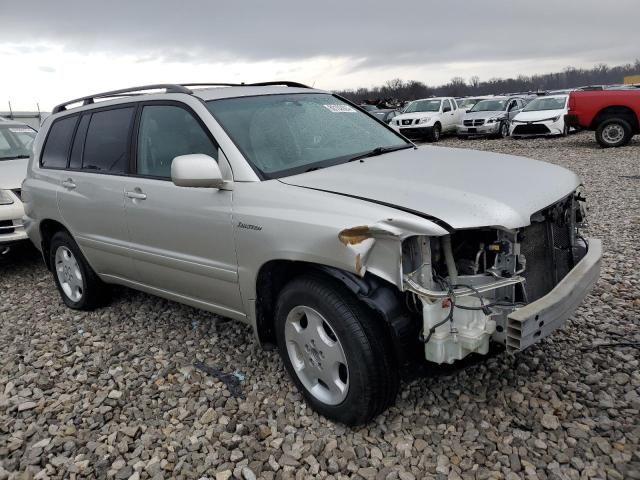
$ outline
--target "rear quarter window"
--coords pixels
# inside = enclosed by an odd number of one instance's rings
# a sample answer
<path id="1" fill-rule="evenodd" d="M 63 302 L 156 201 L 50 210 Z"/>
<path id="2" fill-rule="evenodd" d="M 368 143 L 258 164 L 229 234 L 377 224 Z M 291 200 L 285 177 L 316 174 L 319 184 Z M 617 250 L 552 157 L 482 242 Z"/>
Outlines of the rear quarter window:
<path id="1" fill-rule="evenodd" d="M 91 116 L 87 131 L 82 164 L 82 168 L 95 171 L 114 173 L 124 173 L 128 170 L 129 158 L 129 142 L 135 108 L 130 107 L 94 112 Z"/>
<path id="2" fill-rule="evenodd" d="M 41 166 L 45 168 L 66 168 L 71 141 L 78 118 L 77 116 L 60 118 L 53 123 L 48 134 L 41 159 Z"/>

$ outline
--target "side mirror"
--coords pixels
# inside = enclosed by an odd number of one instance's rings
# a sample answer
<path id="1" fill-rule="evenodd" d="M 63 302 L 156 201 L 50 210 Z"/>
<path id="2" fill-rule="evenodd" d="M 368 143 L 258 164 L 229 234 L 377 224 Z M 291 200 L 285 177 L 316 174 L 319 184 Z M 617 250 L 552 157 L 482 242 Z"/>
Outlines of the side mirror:
<path id="1" fill-rule="evenodd" d="M 187 187 L 212 188 L 221 188 L 225 183 L 221 171 L 217 162 L 210 156 L 203 154 L 189 154 L 175 157 L 171 166 L 171 177 L 174 184 L 178 186 Z"/>

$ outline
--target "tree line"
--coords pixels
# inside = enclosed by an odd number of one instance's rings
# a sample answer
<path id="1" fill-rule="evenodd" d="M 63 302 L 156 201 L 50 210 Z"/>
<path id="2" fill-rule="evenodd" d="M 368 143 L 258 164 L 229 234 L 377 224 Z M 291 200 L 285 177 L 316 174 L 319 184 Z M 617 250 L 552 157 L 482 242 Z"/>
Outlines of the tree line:
<path id="1" fill-rule="evenodd" d="M 640 74 L 640 58 L 633 63 L 611 67 L 603 63 L 596 65 L 592 68 L 583 68 L 567 67 L 560 72 L 533 75 L 529 76 L 521 75 L 515 78 L 492 78 L 483 82 L 476 74 L 468 79 L 461 77 L 454 77 L 448 83 L 438 86 L 430 86 L 421 81 L 415 80 L 406 81 L 399 79 L 388 80 L 384 85 L 371 88 L 350 89 L 335 92 L 357 103 L 372 102 L 391 99 L 403 101 L 434 96 L 467 96 L 542 91 L 573 88 L 591 85 L 621 84 L 624 76 Z"/>

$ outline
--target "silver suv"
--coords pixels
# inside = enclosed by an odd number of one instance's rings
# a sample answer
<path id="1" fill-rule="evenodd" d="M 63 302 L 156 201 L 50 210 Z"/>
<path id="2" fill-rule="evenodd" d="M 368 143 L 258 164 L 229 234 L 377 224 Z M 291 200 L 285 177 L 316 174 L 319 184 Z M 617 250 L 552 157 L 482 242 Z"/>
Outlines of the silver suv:
<path id="1" fill-rule="evenodd" d="M 420 148 L 355 105 L 331 93 L 285 82 L 244 85 L 156 85 L 95 95 L 57 106 L 38 134 L 23 191 L 28 235 L 41 252 L 65 303 L 75 309 L 93 309 L 104 301 L 105 284 L 120 284 L 251 324 L 260 343 L 277 345 L 287 370 L 309 404 L 326 417 L 351 425 L 366 422 L 394 402 L 401 377 L 423 362 L 451 363 L 472 353 L 487 354 L 491 341 L 509 351 L 520 351 L 559 328 L 591 289 L 599 274 L 601 243 L 578 233 L 584 219 L 583 196 L 578 178 L 570 171 L 542 162 L 498 154 L 434 147 Z"/>

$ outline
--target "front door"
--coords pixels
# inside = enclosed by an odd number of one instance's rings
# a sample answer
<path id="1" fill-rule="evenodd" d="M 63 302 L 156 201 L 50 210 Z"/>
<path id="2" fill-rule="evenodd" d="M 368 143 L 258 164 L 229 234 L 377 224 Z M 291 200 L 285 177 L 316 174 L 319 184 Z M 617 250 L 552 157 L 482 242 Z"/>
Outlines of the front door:
<path id="1" fill-rule="evenodd" d="M 197 153 L 209 155 L 216 162 L 218 157 L 218 147 L 201 123 L 194 112 L 180 104 L 147 103 L 142 105 L 137 123 L 137 135 L 133 148 L 135 155 L 134 176 L 130 177 L 125 190 L 125 212 L 131 240 L 132 256 L 138 282 L 192 304 L 207 307 L 222 314 L 234 317 L 242 316 L 242 304 L 239 290 L 237 264 L 232 225 L 232 192 L 218 189 L 178 187 L 171 182 L 171 163 L 176 156 Z"/>

